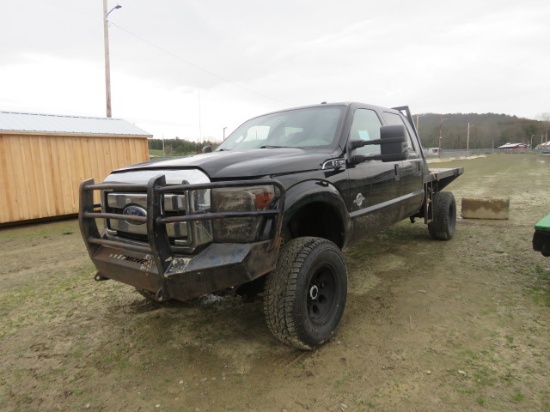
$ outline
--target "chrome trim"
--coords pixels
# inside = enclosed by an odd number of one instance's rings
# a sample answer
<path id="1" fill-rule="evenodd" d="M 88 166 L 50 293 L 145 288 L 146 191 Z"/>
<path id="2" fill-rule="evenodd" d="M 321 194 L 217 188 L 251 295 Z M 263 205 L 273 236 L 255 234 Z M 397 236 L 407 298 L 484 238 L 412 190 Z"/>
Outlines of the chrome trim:
<path id="1" fill-rule="evenodd" d="M 168 186 L 173 185 L 189 184 L 193 185 L 210 183 L 208 176 L 199 170 L 139 170 L 114 173 L 106 178 L 105 182 L 117 184 L 147 184 L 151 178 L 160 174 L 165 175 Z M 170 216 L 195 214 L 201 210 L 210 210 L 210 190 L 192 190 L 176 193 L 163 193 L 161 206 L 164 212 L 169 212 Z M 166 224 L 167 234 L 175 246 L 193 248 L 212 241 L 212 228 L 210 222 L 172 222 Z M 117 188 L 104 191 L 105 212 L 123 215 L 125 208 L 132 206 L 140 207 L 147 210 L 147 192 L 119 192 Z M 128 240 L 135 242 L 142 242 L 136 238 L 132 240 L 132 236 L 144 237 L 143 241 L 146 242 L 147 230 L 147 225 L 132 223 L 131 221 L 114 219 L 106 219 L 106 231 L 110 237 Z"/>
<path id="2" fill-rule="evenodd" d="M 124 233 L 147 236 L 147 225 L 136 225 L 123 220 L 119 220 L 111 219 L 109 223 L 110 223 L 110 229 Z M 188 232 L 188 226 L 187 222 L 181 222 L 177 223 L 170 223 L 166 224 L 167 235 L 171 238 L 187 238 L 189 233 Z M 185 245 L 190 244 L 186 240 Z"/>
<path id="3" fill-rule="evenodd" d="M 323 163 L 321 167 L 322 170 L 333 169 L 338 169 L 345 168 L 346 164 L 346 163 L 345 159 L 338 158 L 340 159 L 334 159 L 328 160 Z"/>
<path id="4" fill-rule="evenodd" d="M 137 205 L 146 208 L 147 206 L 147 193 L 107 193 L 107 204 L 109 208 L 119 209 L 123 209 L 127 206 L 132 205 Z M 175 195 L 165 194 L 163 205 L 165 211 L 186 211 L 186 195 Z"/>

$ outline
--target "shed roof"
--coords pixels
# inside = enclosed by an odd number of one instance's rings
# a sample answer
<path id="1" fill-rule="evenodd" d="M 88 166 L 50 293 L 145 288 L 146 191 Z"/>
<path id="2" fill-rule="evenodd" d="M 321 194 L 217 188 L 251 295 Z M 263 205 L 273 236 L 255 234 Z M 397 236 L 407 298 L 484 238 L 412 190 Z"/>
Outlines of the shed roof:
<path id="1" fill-rule="evenodd" d="M 132 136 L 136 136 L 151 137 L 151 134 L 123 119 L 55 115 L 32 113 L 25 113 L 0 111 L 0 133 L 5 132 L 39 133 L 56 134 L 97 135 Z"/>
<path id="2" fill-rule="evenodd" d="M 503 149 L 520 148 L 526 147 L 529 145 L 522 143 L 507 143 L 503 145 L 498 147 L 499 149 Z"/>

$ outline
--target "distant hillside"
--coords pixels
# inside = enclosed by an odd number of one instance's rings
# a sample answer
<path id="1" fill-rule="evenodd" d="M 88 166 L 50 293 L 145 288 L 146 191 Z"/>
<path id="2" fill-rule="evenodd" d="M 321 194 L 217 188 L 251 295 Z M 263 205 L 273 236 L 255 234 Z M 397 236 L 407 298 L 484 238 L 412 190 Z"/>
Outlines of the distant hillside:
<path id="1" fill-rule="evenodd" d="M 442 149 L 466 149 L 468 123 L 471 123 L 469 149 L 497 147 L 510 142 L 531 144 L 531 136 L 533 136 L 533 147 L 540 143 L 542 134 L 545 140 L 549 140 L 550 121 L 543 121 L 519 118 L 515 116 L 491 113 L 483 114 L 443 114 L 428 113 L 424 114 L 413 115 L 413 119 L 418 126 L 420 137 L 424 147 L 438 147 L 441 128 Z M 169 156 L 199 153 L 204 146 L 217 144 L 210 142 L 195 142 L 177 138 L 175 139 L 149 139 L 149 148 L 152 154 L 162 154 L 164 144 L 164 155 Z"/>
<path id="2" fill-rule="evenodd" d="M 469 149 L 497 147 L 506 143 L 511 142 L 531 144 L 531 137 L 533 137 L 533 147 L 541 142 L 541 136 L 546 141 L 550 128 L 550 122 L 520 118 L 513 116 L 492 113 L 482 114 L 444 114 L 426 113 L 413 116 L 415 122 L 418 126 L 420 138 L 424 147 L 438 147 L 440 132 L 442 137 L 442 149 L 466 149 L 468 123 L 470 123 L 470 138 Z"/>

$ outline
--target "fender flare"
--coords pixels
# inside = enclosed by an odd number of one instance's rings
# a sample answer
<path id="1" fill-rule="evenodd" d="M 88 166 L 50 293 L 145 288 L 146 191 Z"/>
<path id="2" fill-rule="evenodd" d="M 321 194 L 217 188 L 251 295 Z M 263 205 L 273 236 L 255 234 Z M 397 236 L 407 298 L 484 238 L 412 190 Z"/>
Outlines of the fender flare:
<path id="1" fill-rule="evenodd" d="M 287 225 L 300 209 L 308 205 L 315 202 L 323 203 L 331 207 L 340 218 L 343 226 L 344 234 L 344 241 L 342 247 L 347 244 L 352 227 L 351 219 L 342 196 L 335 186 L 324 180 L 315 179 L 298 183 L 286 190 L 286 194 L 283 227 Z"/>

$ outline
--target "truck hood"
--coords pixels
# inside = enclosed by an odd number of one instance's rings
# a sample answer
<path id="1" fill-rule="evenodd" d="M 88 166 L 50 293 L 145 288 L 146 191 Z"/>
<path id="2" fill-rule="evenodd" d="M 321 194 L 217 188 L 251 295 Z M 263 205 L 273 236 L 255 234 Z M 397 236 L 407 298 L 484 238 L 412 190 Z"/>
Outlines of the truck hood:
<path id="1" fill-rule="evenodd" d="M 318 170 L 326 160 L 336 157 L 331 151 L 308 150 L 297 148 L 268 148 L 241 152 L 231 151 L 220 151 L 161 161 L 143 163 L 117 170 L 113 173 L 150 170 L 158 170 L 197 169 L 201 170 L 209 176 L 212 181 L 216 180 L 284 174 L 309 170 Z"/>

